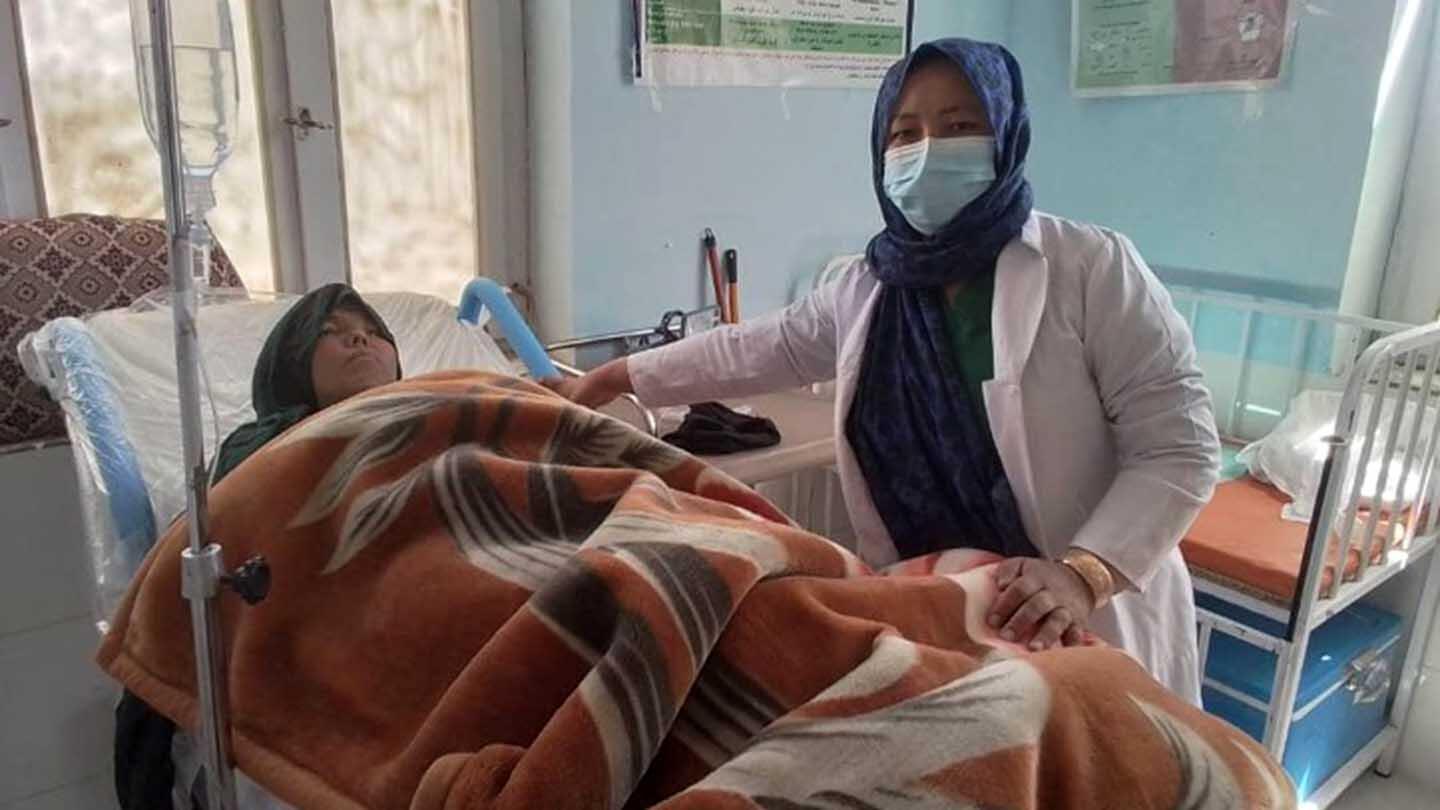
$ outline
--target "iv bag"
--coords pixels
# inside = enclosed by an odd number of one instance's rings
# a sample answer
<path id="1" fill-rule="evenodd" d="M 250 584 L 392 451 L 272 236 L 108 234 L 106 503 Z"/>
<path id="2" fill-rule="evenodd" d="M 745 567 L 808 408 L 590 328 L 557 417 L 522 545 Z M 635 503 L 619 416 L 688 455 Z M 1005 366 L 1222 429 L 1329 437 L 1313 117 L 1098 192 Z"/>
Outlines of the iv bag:
<path id="1" fill-rule="evenodd" d="M 239 86 L 233 27 L 227 0 L 190 0 L 172 5 L 171 29 L 182 168 L 186 181 L 186 211 L 204 213 L 215 206 L 209 180 L 232 150 L 238 115 Z M 153 49 L 147 0 L 130 0 L 131 20 L 142 112 L 146 130 L 158 149 L 167 149 L 158 139 Z"/>

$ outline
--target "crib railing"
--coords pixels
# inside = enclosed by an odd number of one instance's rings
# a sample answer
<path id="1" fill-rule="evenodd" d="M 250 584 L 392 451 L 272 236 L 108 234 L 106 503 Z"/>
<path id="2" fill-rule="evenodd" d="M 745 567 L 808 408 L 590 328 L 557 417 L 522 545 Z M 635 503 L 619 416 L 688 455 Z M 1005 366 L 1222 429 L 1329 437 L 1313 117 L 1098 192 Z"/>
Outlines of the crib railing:
<path id="1" fill-rule="evenodd" d="M 1351 550 L 1359 552 L 1356 580 L 1363 580 L 1370 568 L 1388 564 L 1409 551 L 1417 537 L 1434 539 L 1440 500 L 1437 496 L 1436 447 L 1440 439 L 1440 392 L 1436 376 L 1440 361 L 1440 326 L 1439 322 L 1382 338 L 1364 351 L 1347 385 L 1336 423 L 1336 434 L 1328 440 L 1325 485 L 1322 490 L 1323 511 L 1318 506 L 1307 551 L 1318 546 L 1313 537 L 1338 537 L 1337 566 L 1347 565 Z M 1317 598 L 1333 599 L 1346 578 L 1336 574 L 1328 584 L 1318 581 L 1325 562 L 1323 553 L 1308 554 L 1303 591 L 1315 591 Z"/>
<path id="2" fill-rule="evenodd" d="M 1408 324 L 1372 318 L 1339 314 L 1271 299 L 1171 285 L 1175 304 L 1192 330 L 1215 405 L 1218 428 L 1225 439 L 1242 443 L 1260 438 L 1273 427 L 1295 396 L 1308 387 L 1340 388 L 1366 348 L 1380 337 L 1407 330 Z"/>
<path id="3" fill-rule="evenodd" d="M 1408 715 L 1440 593 L 1440 554 L 1433 553 L 1440 530 L 1440 476 L 1437 472 L 1437 445 L 1440 441 L 1440 379 L 1440 322 L 1381 337 L 1364 350 L 1351 373 L 1342 398 L 1334 435 L 1328 438 L 1320 491 L 1309 530 L 1301 574 L 1278 662 L 1272 706 L 1267 721 L 1265 743 L 1278 754 L 1283 752 L 1310 634 L 1327 619 L 1374 590 L 1414 562 L 1428 559 L 1399 678 L 1389 726 L 1378 739 L 1380 772 L 1389 772 Z M 1358 553 L 1354 574 L 1347 575 L 1351 551 Z M 1335 567 L 1328 583 L 1322 576 L 1331 558 Z M 1400 472 L 1392 495 L 1390 488 L 1395 470 Z"/>
<path id="4" fill-rule="evenodd" d="M 1440 554 L 1433 554 L 1440 531 L 1440 375 L 1440 323 L 1415 327 L 1374 319 L 1333 314 L 1277 302 L 1177 288 L 1176 304 L 1191 326 L 1215 402 L 1220 432 L 1231 443 L 1260 439 L 1280 421 L 1295 396 L 1309 387 L 1342 391 L 1333 436 L 1326 437 L 1322 473 L 1294 598 L 1287 610 L 1266 609 L 1263 614 L 1280 621 L 1283 631 L 1262 630 L 1202 608 L 1199 613 L 1202 672 L 1213 632 L 1225 633 L 1276 654 L 1277 661 L 1266 718 L 1263 742 L 1276 756 L 1283 756 L 1296 710 L 1295 702 L 1310 635 L 1321 624 L 1412 565 L 1423 562 L 1425 570 L 1387 728 L 1309 798 L 1320 807 L 1378 759 L 1380 771 L 1389 771 L 1410 705 L 1440 593 Z"/>

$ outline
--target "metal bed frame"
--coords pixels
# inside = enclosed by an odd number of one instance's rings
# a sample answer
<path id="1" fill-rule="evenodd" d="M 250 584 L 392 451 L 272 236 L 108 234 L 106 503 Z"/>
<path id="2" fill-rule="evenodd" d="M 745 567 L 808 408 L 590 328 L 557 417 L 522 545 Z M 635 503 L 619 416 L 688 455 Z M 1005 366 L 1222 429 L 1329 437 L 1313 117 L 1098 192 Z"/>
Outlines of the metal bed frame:
<path id="1" fill-rule="evenodd" d="M 1440 407 L 1440 322 L 1415 327 L 1367 318 L 1331 314 L 1270 301 L 1177 288 L 1176 300 L 1194 330 L 1208 310 L 1224 307 L 1241 316 L 1240 349 L 1230 402 L 1217 404 L 1222 435 L 1231 440 L 1253 438 L 1243 424 L 1252 410 L 1278 418 L 1276 409 L 1257 407 L 1250 397 L 1256 333 L 1264 317 L 1292 319 L 1295 323 L 1289 363 L 1294 375 L 1288 386 L 1291 398 L 1306 386 L 1310 347 L 1318 328 L 1336 327 L 1338 345 L 1331 359 L 1331 380 L 1345 382 L 1334 436 L 1326 437 L 1326 457 L 1294 597 L 1290 605 L 1281 607 L 1197 574 L 1195 590 L 1278 622 L 1285 630 L 1273 634 L 1203 608 L 1198 609 L 1200 668 L 1203 675 L 1213 633 L 1227 634 L 1275 654 L 1278 661 L 1268 704 L 1206 679 L 1205 684 L 1265 714 L 1263 745 L 1277 758 L 1283 758 L 1291 727 L 1314 706 L 1294 706 L 1310 636 L 1325 622 L 1409 568 L 1422 568 L 1423 580 L 1410 617 L 1409 630 L 1387 726 L 1307 798 L 1307 806 L 1326 807 L 1373 764 L 1383 776 L 1391 772 L 1420 676 L 1425 650 L 1440 597 L 1440 554 L 1433 553 L 1440 535 L 1440 472 L 1437 468 L 1438 418 L 1427 445 L 1420 441 L 1426 408 Z M 1365 469 L 1372 458 L 1401 458 L 1400 482 L 1417 471 L 1421 485 L 1400 531 L 1380 531 L 1381 513 L 1398 514 L 1403 493 L 1398 486 L 1393 502 L 1386 497 L 1391 465 L 1386 462 L 1379 473 L 1377 506 L 1363 516 L 1360 501 Z M 1336 573 L 1322 590 L 1327 542 L 1336 533 L 1340 539 Z M 1359 551 L 1359 570 L 1348 582 L 1343 570 L 1352 548 Z M 1359 424 L 1362 400 L 1371 402 L 1364 424 Z M 1382 424 L 1384 405 L 1393 405 L 1393 414 Z M 1346 476 L 1349 469 L 1361 469 L 1360 475 Z"/>

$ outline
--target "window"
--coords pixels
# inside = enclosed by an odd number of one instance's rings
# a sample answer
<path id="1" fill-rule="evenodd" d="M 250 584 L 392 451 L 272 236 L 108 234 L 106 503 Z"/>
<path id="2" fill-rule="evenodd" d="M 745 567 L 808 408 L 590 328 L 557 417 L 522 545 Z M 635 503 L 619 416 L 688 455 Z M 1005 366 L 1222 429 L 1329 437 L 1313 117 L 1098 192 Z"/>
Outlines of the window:
<path id="1" fill-rule="evenodd" d="M 128 0 L 18 0 L 47 207 L 51 216 L 80 211 L 131 217 L 164 218 L 164 204 L 158 157 L 142 123 L 132 46 L 130 13 Z M 247 3 L 231 2 L 241 83 L 240 121 L 233 152 L 216 177 L 217 207 L 210 217 L 211 226 L 250 289 L 275 289 L 270 232 L 251 62 Z"/>
<path id="2" fill-rule="evenodd" d="M 349 0 L 333 16 L 344 169 L 345 203 L 348 222 L 351 280 L 361 291 L 402 290 L 427 292 L 452 301 L 466 282 L 478 274 L 467 26 L 463 0 Z"/>

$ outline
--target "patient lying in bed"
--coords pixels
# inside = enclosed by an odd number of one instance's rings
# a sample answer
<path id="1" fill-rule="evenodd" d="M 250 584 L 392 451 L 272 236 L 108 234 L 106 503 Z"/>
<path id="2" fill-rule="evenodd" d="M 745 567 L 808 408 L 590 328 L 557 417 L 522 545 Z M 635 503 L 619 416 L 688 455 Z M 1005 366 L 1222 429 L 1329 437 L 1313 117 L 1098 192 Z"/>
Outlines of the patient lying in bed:
<path id="1" fill-rule="evenodd" d="M 307 416 L 369 389 L 397 381 L 401 375 L 395 338 L 379 315 L 348 285 L 331 284 L 303 296 L 274 327 L 258 357 L 252 383 L 252 400 L 257 419 L 239 428 L 227 438 L 219 451 L 212 479 L 217 483 L 245 458 Z"/>
<path id="2" fill-rule="evenodd" d="M 221 445 L 210 477 L 215 484 L 227 476 L 237 465 L 292 426 L 316 412 L 375 387 L 398 381 L 401 375 L 395 338 L 379 314 L 347 285 L 331 284 L 309 293 L 290 307 L 268 335 L 253 372 L 251 394 L 256 420 L 238 427 Z M 168 806 L 174 778 L 169 754 L 174 725 L 127 691 L 117 711 L 117 791 L 122 810 Z"/>
<path id="3" fill-rule="evenodd" d="M 296 807 L 539 808 L 1005 807 L 1010 808 L 1293 807 L 1294 793 L 1282 771 L 1247 736 L 1173 698 L 1121 652 L 1097 646 L 1030 654 L 995 637 L 982 620 L 994 592 L 990 557 L 958 556 L 914 562 L 892 576 L 875 576 L 844 549 L 795 528 L 760 497 L 696 459 L 616 421 L 572 405 L 536 385 L 496 375 L 453 372 L 369 389 L 296 424 L 226 470 L 211 497 L 212 529 L 231 563 L 260 552 L 272 562 L 275 587 L 257 608 L 227 600 L 222 607 L 237 765 L 258 783 Z M 102 667 L 163 716 L 190 726 L 198 715 L 187 610 L 178 585 L 183 528 L 175 527 L 146 560 L 98 655 Z"/>

